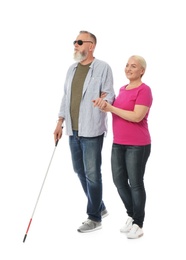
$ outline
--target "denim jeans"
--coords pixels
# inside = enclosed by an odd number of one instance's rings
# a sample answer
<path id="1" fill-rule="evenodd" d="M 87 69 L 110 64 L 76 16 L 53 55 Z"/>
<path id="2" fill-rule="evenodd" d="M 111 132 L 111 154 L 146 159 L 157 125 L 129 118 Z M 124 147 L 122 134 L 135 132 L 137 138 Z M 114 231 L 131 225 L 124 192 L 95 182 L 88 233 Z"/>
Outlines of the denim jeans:
<path id="1" fill-rule="evenodd" d="M 146 193 L 144 185 L 144 176 L 146 164 L 151 151 L 151 145 L 139 146 L 113 144 L 112 147 L 111 164 L 113 181 L 116 187 L 120 197 L 126 209 L 128 215 L 134 219 L 133 223 L 137 224 L 139 227 L 143 227 L 144 217 L 145 217 L 145 213 Z"/>
<path id="2" fill-rule="evenodd" d="M 69 136 L 69 143 L 71 152 L 73 168 L 77 174 L 87 198 L 88 202 L 87 203 L 87 212 L 88 218 L 94 221 L 101 221 L 101 211 L 105 209 L 104 201 L 103 203 L 102 198 L 102 176 L 101 172 L 102 156 L 102 150 L 104 134 L 100 136 L 94 137 L 78 137 L 78 131 L 73 131 L 73 136 Z"/>

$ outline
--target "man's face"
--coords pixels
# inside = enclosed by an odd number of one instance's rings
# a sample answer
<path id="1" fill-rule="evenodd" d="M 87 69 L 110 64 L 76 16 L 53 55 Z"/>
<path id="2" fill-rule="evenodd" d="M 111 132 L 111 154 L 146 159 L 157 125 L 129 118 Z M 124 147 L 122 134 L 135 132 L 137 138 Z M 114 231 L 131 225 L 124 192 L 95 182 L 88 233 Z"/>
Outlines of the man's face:
<path id="1" fill-rule="evenodd" d="M 88 56 L 90 49 L 90 45 L 92 45 L 93 44 L 91 39 L 90 38 L 88 34 L 79 34 L 75 41 L 74 42 L 74 60 L 78 62 L 84 61 Z"/>

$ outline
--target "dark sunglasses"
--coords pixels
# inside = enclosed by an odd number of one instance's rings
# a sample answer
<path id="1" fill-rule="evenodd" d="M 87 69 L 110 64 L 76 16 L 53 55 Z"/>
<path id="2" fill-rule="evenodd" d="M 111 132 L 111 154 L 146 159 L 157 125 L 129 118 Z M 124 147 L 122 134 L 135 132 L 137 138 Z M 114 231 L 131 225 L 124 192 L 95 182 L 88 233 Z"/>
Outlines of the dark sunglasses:
<path id="1" fill-rule="evenodd" d="M 82 44 L 87 42 L 94 43 L 91 41 L 84 41 L 80 40 L 76 40 L 73 42 L 74 46 L 77 42 L 78 45 L 84 45 Z"/>

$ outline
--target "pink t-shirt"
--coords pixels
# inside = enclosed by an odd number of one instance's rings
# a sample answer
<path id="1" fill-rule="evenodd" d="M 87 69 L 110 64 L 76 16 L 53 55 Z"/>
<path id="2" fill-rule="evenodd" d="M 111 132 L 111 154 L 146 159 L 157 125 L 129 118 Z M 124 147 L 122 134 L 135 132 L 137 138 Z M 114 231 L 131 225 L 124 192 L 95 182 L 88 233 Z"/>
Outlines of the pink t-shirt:
<path id="1" fill-rule="evenodd" d="M 143 120 L 137 123 L 125 120 L 118 116 L 112 113 L 113 119 L 113 142 L 117 144 L 130 145 L 147 145 L 151 143 L 151 139 L 148 127 L 147 117 L 148 119 L 149 110 Z M 113 106 L 126 110 L 133 111 L 135 105 L 142 105 L 146 106 L 150 108 L 152 104 L 152 100 L 153 100 L 151 91 L 150 87 L 143 83 L 139 87 L 128 90 L 126 90 L 126 85 L 120 88 L 119 94 L 114 101 Z"/>

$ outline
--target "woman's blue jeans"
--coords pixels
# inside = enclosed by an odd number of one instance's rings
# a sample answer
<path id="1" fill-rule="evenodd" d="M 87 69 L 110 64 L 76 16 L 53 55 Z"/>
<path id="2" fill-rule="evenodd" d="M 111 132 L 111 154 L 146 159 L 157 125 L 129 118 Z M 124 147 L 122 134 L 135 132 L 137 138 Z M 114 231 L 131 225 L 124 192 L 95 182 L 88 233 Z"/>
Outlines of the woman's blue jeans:
<path id="1" fill-rule="evenodd" d="M 116 187 L 120 197 L 126 209 L 128 215 L 134 219 L 133 223 L 137 224 L 139 227 L 143 227 L 144 217 L 145 217 L 145 213 L 146 193 L 144 185 L 144 176 L 146 164 L 151 151 L 151 145 L 139 146 L 124 145 L 114 144 L 113 142 L 112 149 L 111 162 L 113 181 Z"/>
<path id="2" fill-rule="evenodd" d="M 86 195 L 88 201 L 87 206 L 87 210 L 88 218 L 94 221 L 101 221 L 101 211 L 105 209 L 104 201 L 103 203 L 102 198 L 102 176 L 101 172 L 102 156 L 102 150 L 104 134 L 100 136 L 94 137 L 89 138 L 89 137 L 78 137 L 78 131 L 73 131 L 73 136 L 69 136 L 69 143 L 71 152 L 73 168 L 77 174 L 79 178 L 84 191 Z"/>

